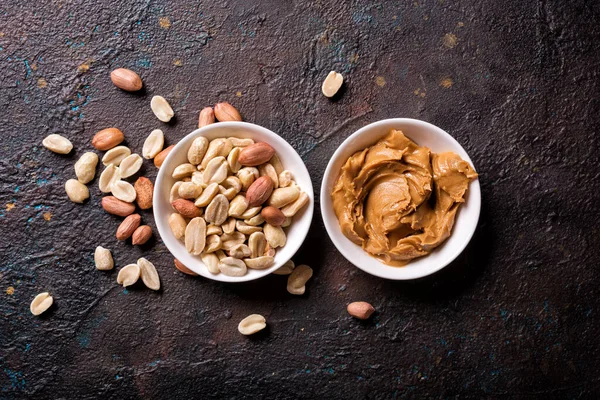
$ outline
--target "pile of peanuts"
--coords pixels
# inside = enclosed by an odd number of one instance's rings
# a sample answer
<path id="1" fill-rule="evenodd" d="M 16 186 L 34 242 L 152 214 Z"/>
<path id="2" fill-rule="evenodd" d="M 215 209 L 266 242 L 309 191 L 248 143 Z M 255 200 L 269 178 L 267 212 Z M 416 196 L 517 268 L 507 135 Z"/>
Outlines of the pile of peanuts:
<path id="1" fill-rule="evenodd" d="M 169 224 L 175 237 L 184 241 L 188 252 L 201 257 L 209 272 L 213 274 L 222 273 L 229 276 L 244 276 L 248 269 L 265 269 L 273 266 L 276 248 L 286 245 L 286 234 L 284 229 L 292 223 L 292 217 L 309 202 L 309 197 L 296 183 L 291 172 L 284 169 L 273 147 L 264 142 L 255 143 L 252 139 L 232 137 L 209 140 L 201 136 L 193 141 L 187 153 L 188 163 L 177 166 L 171 176 L 177 180 L 171 189 L 170 202 L 175 212 L 170 215 Z"/>

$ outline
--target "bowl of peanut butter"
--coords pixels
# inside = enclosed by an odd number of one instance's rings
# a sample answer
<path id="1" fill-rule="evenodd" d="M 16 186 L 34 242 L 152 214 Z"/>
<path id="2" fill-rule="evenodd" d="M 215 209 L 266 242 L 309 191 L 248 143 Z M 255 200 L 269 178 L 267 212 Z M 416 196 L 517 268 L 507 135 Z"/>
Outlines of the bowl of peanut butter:
<path id="1" fill-rule="evenodd" d="M 453 261 L 465 248 L 475 232 L 481 208 L 481 197 L 478 175 L 469 156 L 460 144 L 447 132 L 429 123 L 414 119 L 399 118 L 379 121 L 363 127 L 346 139 L 332 156 L 325 172 L 321 188 L 321 212 L 327 232 L 334 244 L 346 259 L 365 272 L 387 279 L 406 280 L 424 277 L 441 269 Z"/>

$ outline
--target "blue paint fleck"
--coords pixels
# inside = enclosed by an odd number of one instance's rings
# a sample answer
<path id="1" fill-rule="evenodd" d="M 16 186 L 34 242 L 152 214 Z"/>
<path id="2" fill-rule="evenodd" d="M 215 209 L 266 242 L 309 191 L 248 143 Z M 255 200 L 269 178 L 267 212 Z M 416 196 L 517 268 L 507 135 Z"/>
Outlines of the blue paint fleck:
<path id="1" fill-rule="evenodd" d="M 508 318 L 508 311 L 504 309 L 500 309 L 500 314 L 503 320 L 506 321 Z"/>
<path id="2" fill-rule="evenodd" d="M 161 361 L 162 360 L 158 359 L 154 361 L 149 363 L 148 365 L 153 367 L 158 365 L 158 363 L 159 365 Z"/>
<path id="3" fill-rule="evenodd" d="M 14 193 L 18 193 L 20 189 L 20 186 L 16 186 L 14 190 Z"/>
<path id="4" fill-rule="evenodd" d="M 25 347 L 24 352 L 26 352 L 30 351 L 31 345 L 30 343 L 27 343 Z"/>
<path id="5" fill-rule="evenodd" d="M 9 378 L 10 384 L 10 388 L 5 385 L 2 391 L 9 391 L 10 389 L 15 390 L 20 390 L 24 389 L 26 381 L 23 377 L 22 373 L 19 371 L 15 371 L 5 368 L 4 371 Z"/>
<path id="6" fill-rule="evenodd" d="M 123 292 L 123 294 L 127 295 L 129 292 L 127 289 L 124 289 Z"/>
<path id="7" fill-rule="evenodd" d="M 150 68 L 152 67 L 152 63 L 150 59 L 146 58 L 140 58 L 136 63 L 137 66 L 143 68 Z"/>
<path id="8" fill-rule="evenodd" d="M 115 380 L 118 380 L 123 379 L 121 378 L 123 377 L 118 374 L 115 375 Z"/>
<path id="9" fill-rule="evenodd" d="M 84 334 L 77 336 L 77 339 L 81 347 L 85 348 L 89 347 L 90 341 L 90 337 Z"/>
<path id="10" fill-rule="evenodd" d="M 359 24 L 363 22 L 367 22 L 368 24 L 372 24 L 373 22 L 373 16 L 368 14 L 363 10 L 359 10 L 361 11 L 354 12 L 352 18 L 353 21 L 357 24 Z"/>

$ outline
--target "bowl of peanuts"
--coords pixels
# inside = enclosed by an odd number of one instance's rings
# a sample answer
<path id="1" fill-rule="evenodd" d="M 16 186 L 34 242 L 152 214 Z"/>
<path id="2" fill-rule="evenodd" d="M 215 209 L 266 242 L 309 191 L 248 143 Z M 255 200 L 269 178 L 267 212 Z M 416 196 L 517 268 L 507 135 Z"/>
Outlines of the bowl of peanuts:
<path id="1" fill-rule="evenodd" d="M 314 195 L 310 176 L 300 156 L 283 138 L 266 128 L 246 122 L 218 122 L 193 131 L 176 144 L 161 166 L 155 184 L 153 206 L 155 220 L 161 239 L 180 264 L 194 273 L 213 280 L 228 282 L 243 282 L 257 279 L 272 273 L 293 257 L 303 242 L 309 230 L 314 210 Z"/>

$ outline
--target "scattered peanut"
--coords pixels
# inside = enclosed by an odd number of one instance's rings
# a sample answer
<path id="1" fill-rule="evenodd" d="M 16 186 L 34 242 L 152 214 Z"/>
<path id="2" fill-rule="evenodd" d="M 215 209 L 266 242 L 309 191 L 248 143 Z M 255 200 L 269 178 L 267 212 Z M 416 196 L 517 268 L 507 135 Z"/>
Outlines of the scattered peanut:
<path id="1" fill-rule="evenodd" d="M 273 272 L 273 274 L 280 275 L 290 275 L 293 271 L 295 267 L 294 261 L 290 260 L 285 263 L 279 268 Z"/>
<path id="2" fill-rule="evenodd" d="M 305 285 L 308 280 L 312 277 L 313 271 L 309 266 L 305 265 L 299 265 L 292 271 L 288 278 L 287 289 L 290 294 L 301 295 L 305 293 Z"/>
<path id="3" fill-rule="evenodd" d="M 165 98 L 161 96 L 155 96 L 151 99 L 151 103 L 150 105 L 153 112 L 158 119 L 163 122 L 169 122 L 175 114 L 173 110 Z"/>
<path id="4" fill-rule="evenodd" d="M 154 129 L 150 134 L 145 141 L 143 145 L 142 154 L 144 158 L 148 159 L 152 159 L 156 157 L 163 149 L 164 143 L 164 133 L 159 129 Z"/>
<path id="5" fill-rule="evenodd" d="M 130 286 L 136 283 L 139 278 L 141 273 L 140 268 L 137 264 L 129 264 L 122 268 L 119 272 L 117 278 L 117 283 L 122 285 L 124 287 Z"/>
<path id="6" fill-rule="evenodd" d="M 160 290 L 160 281 L 159 276 L 155 267 L 152 263 L 145 258 L 141 257 L 143 258 L 138 259 L 137 264 L 140 270 L 140 275 L 144 284 L 149 288 L 153 290 Z"/>
<path id="7" fill-rule="evenodd" d="M 37 316 L 41 314 L 47 310 L 52 306 L 53 302 L 53 298 L 48 292 L 44 292 L 35 296 L 33 300 L 30 305 L 30 310 L 33 315 Z"/>
<path id="8" fill-rule="evenodd" d="M 95 265 L 97 270 L 112 270 L 114 267 L 114 262 L 110 250 L 102 247 L 103 246 L 97 246 L 95 250 L 94 257 Z"/>
<path id="9" fill-rule="evenodd" d="M 53 152 L 60 154 L 66 154 L 70 153 L 73 147 L 72 143 L 66 138 L 60 135 L 56 134 L 51 134 L 45 138 L 42 142 L 43 146 Z"/>
<path id="10" fill-rule="evenodd" d="M 141 89 L 143 85 L 142 81 L 138 74 L 131 70 L 123 68 L 119 68 L 112 71 L 110 75 L 110 79 L 115 86 L 123 90 L 132 92 L 137 91 Z"/>
<path id="11" fill-rule="evenodd" d="M 96 171 L 96 167 L 99 161 L 98 155 L 93 152 L 85 152 L 79 159 L 75 164 L 74 169 L 75 169 L 75 173 L 78 179 L 82 184 L 86 184 L 93 180 L 95 176 Z"/>
<path id="12" fill-rule="evenodd" d="M 82 203 L 89 198 L 89 190 L 84 184 L 79 181 L 75 179 L 69 179 L 65 184 L 65 190 L 69 198 L 73 202 L 78 203 Z"/>
<path id="13" fill-rule="evenodd" d="M 238 326 L 238 330 L 241 334 L 246 335 L 251 335 L 256 333 L 262 330 L 266 327 L 266 322 L 265 318 L 261 315 L 257 314 L 251 314 L 245 318 L 240 322 Z"/>
<path id="14" fill-rule="evenodd" d="M 121 173 L 121 178 L 127 178 L 137 173 L 140 169 L 143 163 L 142 157 L 137 154 L 131 154 L 122 160 L 119 166 Z"/>
<path id="15" fill-rule="evenodd" d="M 140 225 L 134 232 L 132 236 L 132 244 L 135 245 L 142 245 L 146 243 L 152 236 L 152 230 L 150 226 L 146 225 Z"/>
<path id="16" fill-rule="evenodd" d="M 338 91 L 341 87 L 343 83 L 343 76 L 335 71 L 331 71 L 327 76 L 322 85 L 322 93 L 327 97 L 333 97 Z"/>
<path id="17" fill-rule="evenodd" d="M 373 306 L 366 302 L 360 301 L 358 302 L 352 302 L 347 306 L 347 310 L 350 315 L 361 320 L 368 320 L 375 310 Z"/>

